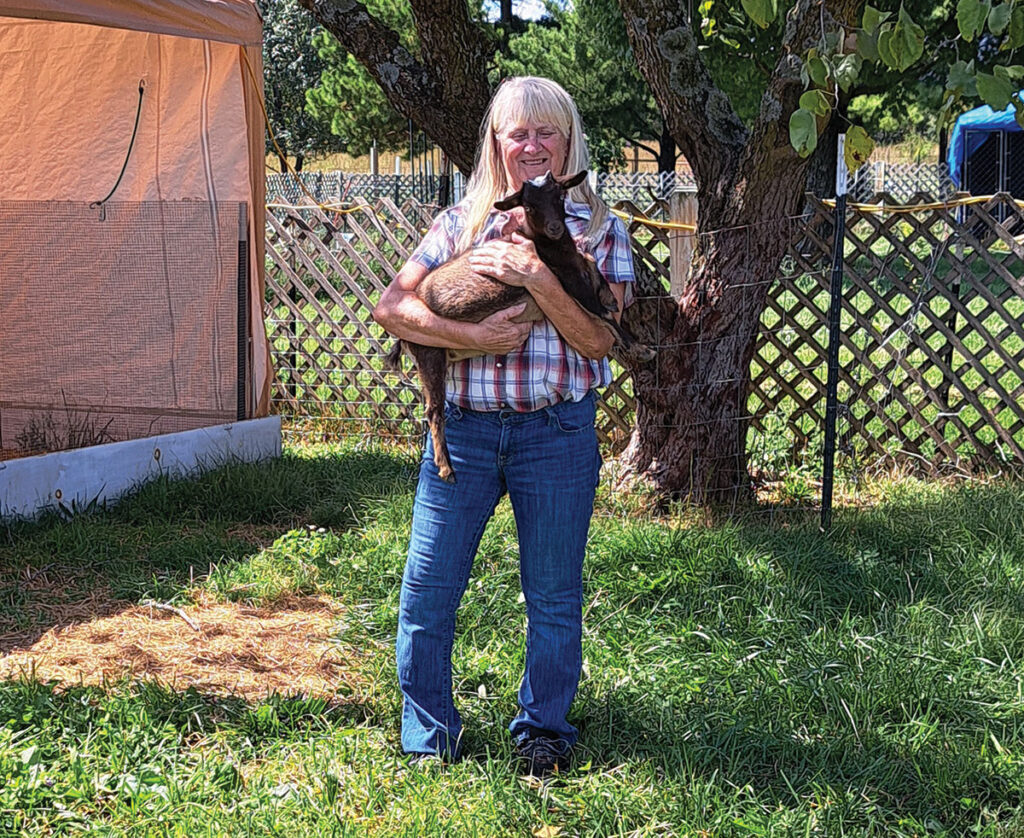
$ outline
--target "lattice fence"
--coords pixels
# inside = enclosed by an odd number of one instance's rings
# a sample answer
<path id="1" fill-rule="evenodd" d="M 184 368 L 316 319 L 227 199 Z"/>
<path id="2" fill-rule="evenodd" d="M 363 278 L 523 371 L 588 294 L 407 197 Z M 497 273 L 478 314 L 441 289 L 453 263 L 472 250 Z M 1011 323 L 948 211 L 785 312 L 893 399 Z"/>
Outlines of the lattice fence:
<path id="1" fill-rule="evenodd" d="M 911 213 L 851 213 L 847 233 L 840 391 L 840 453 L 856 468 L 895 461 L 917 463 L 929 471 L 1024 462 L 1024 290 L 1019 279 L 1024 272 L 1024 219 L 1011 198 L 1003 197 L 952 211 L 931 208 Z M 371 308 L 426 229 L 436 208 L 382 198 L 367 210 L 344 214 L 308 209 L 268 213 L 268 322 L 278 373 L 273 399 L 276 409 L 299 420 L 313 418 L 325 432 L 420 436 L 419 399 L 414 379 L 383 371 L 382 359 L 391 341 L 371 319 Z M 791 220 L 792 241 L 769 295 L 752 364 L 747 447 L 755 466 L 777 473 L 797 462 L 816 462 L 820 456 L 826 372 L 828 290 L 833 210 L 811 197 L 809 216 Z M 624 201 L 617 206 L 634 219 L 629 225 L 636 261 L 663 290 L 668 288 L 673 237 L 683 234 L 642 225 L 639 216 L 665 218 L 667 201 L 641 207 Z M 630 375 L 616 367 L 616 378 L 600 402 L 598 436 L 616 449 L 628 440 L 634 407 Z"/>
<path id="2" fill-rule="evenodd" d="M 953 211 L 931 208 L 912 213 L 888 214 L 856 212 L 848 219 L 844 324 L 846 336 L 841 354 L 843 391 L 840 395 L 846 452 L 868 458 L 914 459 L 934 470 L 941 467 L 971 468 L 1024 462 L 1024 286 L 1019 279 L 1024 272 L 1024 216 L 1010 195 L 999 195 L 983 204 L 968 204 Z M 918 203 L 928 203 L 934 196 L 920 195 Z"/>
<path id="3" fill-rule="evenodd" d="M 934 196 L 934 200 L 945 201 L 955 196 L 956 188 L 949 176 L 947 165 L 939 163 L 887 163 L 883 161 L 874 161 L 863 164 L 853 175 L 848 184 L 849 200 L 856 202 L 875 202 L 879 195 L 887 195 L 902 204 L 913 200 L 915 194 L 924 193 Z"/>

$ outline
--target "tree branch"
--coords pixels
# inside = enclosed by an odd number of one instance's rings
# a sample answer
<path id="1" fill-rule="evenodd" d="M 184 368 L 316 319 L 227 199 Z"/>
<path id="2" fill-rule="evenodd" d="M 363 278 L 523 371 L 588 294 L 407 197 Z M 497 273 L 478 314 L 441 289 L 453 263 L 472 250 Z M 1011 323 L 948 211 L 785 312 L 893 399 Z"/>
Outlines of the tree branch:
<path id="1" fill-rule="evenodd" d="M 701 193 L 709 195 L 720 192 L 719 182 L 730 177 L 735 168 L 747 137 L 747 131 L 726 96 L 714 83 L 698 52 L 696 40 L 687 19 L 684 5 L 678 0 L 618 0 L 626 22 L 629 39 L 640 70 L 650 86 L 671 134 L 682 152 L 693 168 Z"/>
<path id="2" fill-rule="evenodd" d="M 487 81 L 487 64 L 494 51 L 493 42 L 469 18 L 467 4 L 462 0 L 412 0 L 411 5 L 417 27 L 424 61 L 420 61 L 402 45 L 397 33 L 372 15 L 364 5 L 354 0 L 298 0 L 320 24 L 337 38 L 341 45 L 366 67 L 393 107 L 427 133 L 463 172 L 468 172 L 472 167 L 478 136 L 478 128 L 490 97 Z"/>
<path id="3" fill-rule="evenodd" d="M 762 195 L 777 204 L 778 196 L 767 196 L 770 186 L 780 171 L 790 171 L 793 179 L 799 179 L 800 189 L 785 191 L 790 198 L 785 206 L 776 209 L 793 214 L 798 213 L 809 159 L 801 159 L 790 142 L 788 127 L 790 117 L 799 105 L 799 97 L 805 91 L 801 75 L 803 56 L 809 48 L 819 42 L 827 31 L 848 30 L 855 25 L 855 17 L 864 0 L 798 0 L 787 16 L 781 55 L 771 76 L 740 164 L 737 183 L 745 184 L 753 196 Z M 819 135 L 825 126 L 819 126 Z"/>

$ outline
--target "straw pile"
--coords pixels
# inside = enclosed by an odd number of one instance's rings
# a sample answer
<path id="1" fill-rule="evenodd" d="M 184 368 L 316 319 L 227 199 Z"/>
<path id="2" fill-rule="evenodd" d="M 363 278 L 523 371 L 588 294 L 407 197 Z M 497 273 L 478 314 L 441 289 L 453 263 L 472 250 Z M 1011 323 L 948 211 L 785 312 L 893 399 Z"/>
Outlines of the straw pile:
<path id="1" fill-rule="evenodd" d="M 178 609 L 159 604 L 128 606 L 114 614 L 50 628 L 28 648 L 14 648 L 7 643 L 8 654 L 0 655 L 0 679 L 11 679 L 29 675 L 40 681 L 56 680 L 63 685 L 103 685 L 126 678 L 156 680 L 181 691 L 192 685 L 205 694 L 232 695 L 258 701 L 272 694 L 335 697 L 339 688 L 356 683 L 354 656 L 330 640 L 342 615 L 338 606 L 326 597 L 290 597 L 263 608 L 209 601 Z"/>

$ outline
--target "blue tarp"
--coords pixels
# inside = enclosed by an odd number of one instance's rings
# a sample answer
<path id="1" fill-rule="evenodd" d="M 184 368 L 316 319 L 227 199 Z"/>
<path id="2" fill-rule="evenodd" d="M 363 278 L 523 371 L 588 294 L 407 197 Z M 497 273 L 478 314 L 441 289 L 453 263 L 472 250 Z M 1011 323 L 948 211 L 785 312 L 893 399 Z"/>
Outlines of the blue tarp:
<path id="1" fill-rule="evenodd" d="M 948 147 L 947 160 L 951 180 L 959 189 L 965 161 L 984 143 L 990 133 L 999 131 L 1018 132 L 1022 130 L 1015 118 L 1014 108 L 1011 104 L 1003 111 L 995 112 L 987 104 L 964 113 L 956 121 Z M 972 131 L 969 144 L 966 137 L 967 131 Z"/>

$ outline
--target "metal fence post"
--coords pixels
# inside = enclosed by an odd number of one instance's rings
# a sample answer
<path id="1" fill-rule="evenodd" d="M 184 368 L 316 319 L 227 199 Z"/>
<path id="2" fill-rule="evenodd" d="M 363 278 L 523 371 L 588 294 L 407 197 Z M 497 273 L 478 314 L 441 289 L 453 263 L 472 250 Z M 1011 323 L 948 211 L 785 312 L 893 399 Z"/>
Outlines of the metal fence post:
<path id="1" fill-rule="evenodd" d="M 827 366 L 824 459 L 822 483 L 821 529 L 827 533 L 831 526 L 838 397 L 840 325 L 840 315 L 843 299 L 842 294 L 847 184 L 847 172 L 844 156 L 845 134 L 839 134 L 838 141 L 836 180 L 836 203 L 834 221 L 833 254 L 830 287 L 831 292 L 828 318 L 829 332 L 827 355 Z"/>

